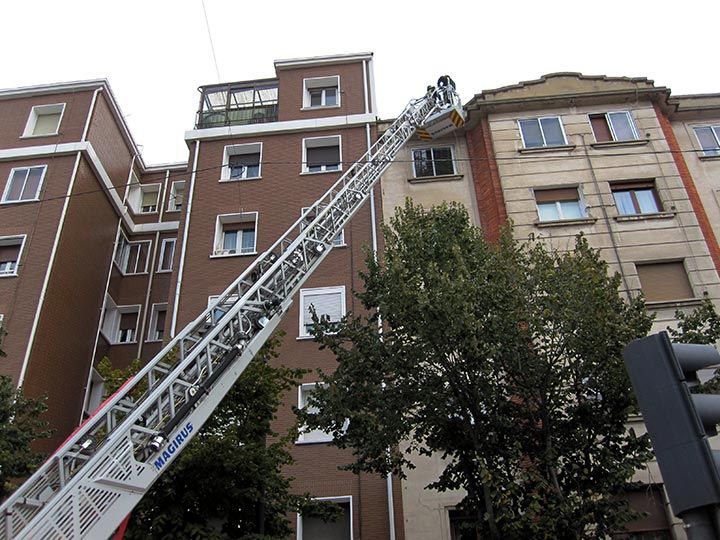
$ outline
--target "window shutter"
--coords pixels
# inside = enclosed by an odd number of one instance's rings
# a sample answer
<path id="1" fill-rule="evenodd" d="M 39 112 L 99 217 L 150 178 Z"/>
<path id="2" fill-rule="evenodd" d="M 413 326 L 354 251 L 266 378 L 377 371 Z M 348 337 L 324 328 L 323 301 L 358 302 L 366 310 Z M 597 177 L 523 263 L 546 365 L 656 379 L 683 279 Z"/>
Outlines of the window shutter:
<path id="1" fill-rule="evenodd" d="M 15 244 L 17 245 L 0 246 L 0 262 L 18 261 L 20 249 L 20 244 Z"/>
<path id="2" fill-rule="evenodd" d="M 304 320 L 306 324 L 312 323 L 311 306 L 314 306 L 318 317 L 327 316 L 329 320 L 334 322 L 338 321 L 343 317 L 340 293 L 333 292 L 331 293 L 310 294 L 304 295 Z"/>
<path id="3" fill-rule="evenodd" d="M 34 135 L 53 134 L 57 132 L 60 119 L 60 113 L 54 113 L 50 114 L 38 114 L 33 132 Z"/>
<path id="4" fill-rule="evenodd" d="M 119 329 L 124 330 L 135 329 L 137 321 L 137 317 L 138 315 L 136 311 L 132 313 L 122 313 L 121 315 Z"/>
<path id="5" fill-rule="evenodd" d="M 340 160 L 339 146 L 326 146 L 328 147 L 307 148 L 307 166 L 309 167 L 326 165 L 339 164 Z"/>
<path id="6" fill-rule="evenodd" d="M 160 330 L 161 331 L 164 329 L 166 317 L 166 310 L 162 309 L 164 310 L 159 310 L 157 311 L 156 322 L 156 330 Z"/>
<path id="7" fill-rule="evenodd" d="M 251 166 L 257 166 L 260 161 L 260 153 L 252 153 L 250 154 L 241 154 L 233 155 L 229 156 L 229 163 L 230 167 Z"/>
<path id="8" fill-rule="evenodd" d="M 575 201 L 579 200 L 579 197 L 577 188 L 560 188 L 556 189 L 535 190 L 535 198 L 537 203 L 563 201 Z"/>
<path id="9" fill-rule="evenodd" d="M 597 115 L 590 115 L 590 120 L 596 141 L 599 142 L 612 141 L 613 139 L 612 134 L 608 125 L 607 120 L 604 114 L 599 114 Z"/>
<path id="10" fill-rule="evenodd" d="M 142 191 L 142 206 L 153 206 L 157 204 L 158 192 L 154 191 Z"/>
<path id="11" fill-rule="evenodd" d="M 632 181 L 612 183 L 611 186 L 612 191 L 626 190 L 643 189 L 654 189 L 655 185 L 654 181 L 650 180 L 644 180 L 642 181 Z"/>
<path id="12" fill-rule="evenodd" d="M 694 298 L 694 296 L 683 263 L 679 261 L 677 262 L 646 264 L 640 264 L 636 265 L 637 270 L 643 292 L 646 300 L 650 302 L 661 301 L 667 301 Z"/>

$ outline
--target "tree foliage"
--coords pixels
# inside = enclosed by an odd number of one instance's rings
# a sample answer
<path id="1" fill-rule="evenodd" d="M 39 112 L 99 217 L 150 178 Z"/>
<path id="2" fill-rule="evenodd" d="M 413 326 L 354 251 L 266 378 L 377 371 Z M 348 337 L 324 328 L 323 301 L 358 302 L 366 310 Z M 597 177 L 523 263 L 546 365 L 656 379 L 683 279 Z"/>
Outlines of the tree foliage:
<path id="1" fill-rule="evenodd" d="M 271 430 L 271 425 L 284 393 L 295 387 L 304 371 L 271 365 L 270 361 L 277 356 L 279 337 L 274 335 L 249 365 L 200 432 L 160 478 L 134 511 L 126 535 L 128 539 L 140 538 L 265 539 L 286 538 L 292 530 L 285 514 L 293 510 L 333 517 L 337 514 L 332 507 L 316 503 L 307 495 L 290 494 L 291 478 L 282 475 L 282 469 L 293 461 L 286 446 L 295 436 L 295 432 L 279 435 Z M 108 385 L 105 393 L 110 394 L 138 369 L 139 364 L 126 370 L 108 370 L 109 363 L 101 369 Z"/>
<path id="2" fill-rule="evenodd" d="M 407 202 L 384 231 L 387 244 L 382 262 L 368 256 L 363 293 L 356 293 L 370 316 L 348 316 L 339 329 L 317 320 L 315 337 L 339 359 L 335 373 L 320 373 L 325 384 L 313 394 L 318 413 L 299 412 L 304 423 L 334 432 L 336 445 L 353 449 L 356 460 L 347 466 L 353 470 L 400 474 L 413 466 L 413 454 L 440 453 L 447 461 L 446 469 L 430 487 L 443 491 L 461 488 L 468 492 L 460 508 L 475 518 L 477 535 L 494 538 L 557 538 L 602 537 L 619 529 L 632 515 L 620 497 L 634 471 L 648 459 L 648 442 L 627 431 L 624 423 L 632 409 L 632 392 L 621 355 L 624 344 L 647 333 L 652 325 L 641 298 L 624 301 L 619 294 L 620 277 L 609 275 L 607 265 L 581 236 L 570 253 L 549 252 L 541 243 L 517 244 L 507 230 L 497 245 L 487 243 L 478 229 L 469 225 L 465 209 L 454 204 L 425 211 Z"/>

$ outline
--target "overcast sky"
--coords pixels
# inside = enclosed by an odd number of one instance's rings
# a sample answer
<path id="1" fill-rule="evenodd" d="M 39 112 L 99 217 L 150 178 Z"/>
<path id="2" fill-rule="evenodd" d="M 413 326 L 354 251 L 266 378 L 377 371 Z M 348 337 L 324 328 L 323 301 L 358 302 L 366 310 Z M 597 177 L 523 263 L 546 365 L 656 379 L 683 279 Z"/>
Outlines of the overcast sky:
<path id="1" fill-rule="evenodd" d="M 645 76 L 678 94 L 720 92 L 718 24 L 720 0 L 674 2 L 629 0 L 592 2 L 420 1 L 364 0 L 360 2 L 252 1 L 204 0 L 222 82 L 274 76 L 273 59 L 368 51 L 375 52 L 375 75 L 380 117 L 394 117 L 410 98 L 417 97 L 443 73 L 453 76 L 464 103 L 480 91 L 536 78 L 547 73 L 562 71 L 628 76 Z M 184 132 L 192 128 L 198 101 L 197 86 L 218 82 L 201 0 L 4 1 L 1 8 L 3 27 L 0 37 L 0 88 L 107 77 L 147 164 L 187 160 Z"/>

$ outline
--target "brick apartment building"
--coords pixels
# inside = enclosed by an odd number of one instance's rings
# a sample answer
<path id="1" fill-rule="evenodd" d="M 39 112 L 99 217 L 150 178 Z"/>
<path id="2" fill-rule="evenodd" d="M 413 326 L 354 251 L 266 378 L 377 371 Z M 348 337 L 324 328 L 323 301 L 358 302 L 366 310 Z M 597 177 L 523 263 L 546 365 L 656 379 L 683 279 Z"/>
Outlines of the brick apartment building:
<path id="1" fill-rule="evenodd" d="M 120 368 L 135 358 L 149 360 L 263 251 L 366 150 L 384 124 L 377 122 L 371 53 L 276 61 L 274 77 L 201 87 L 195 126 L 184 135 L 190 152 L 187 163 L 151 166 L 144 163 L 105 80 L 0 90 L 0 183 L 0 253 L 0 315 L 6 335 L 0 374 L 9 375 L 28 395 L 48 395 L 48 418 L 56 432 L 44 449 L 53 450 L 100 401 L 103 383 L 93 366 L 106 355 Z M 336 240 L 336 247 L 301 292 L 281 326 L 285 333 L 279 363 L 312 370 L 279 411 L 276 429 L 282 432 L 294 422 L 293 406 L 302 407 L 315 384 L 314 369 L 332 370 L 335 360 L 310 340 L 306 327 L 310 303 L 334 318 L 356 308 L 352 294 L 364 261 L 363 245 L 379 246 L 378 226 L 407 195 L 428 206 L 446 200 L 462 202 L 490 238 L 496 238 L 500 226 L 511 218 L 518 238 L 539 237 L 562 250 L 582 231 L 622 276 L 625 294 L 644 293 L 657 317 L 657 330 L 672 322 L 675 308 L 693 308 L 703 296 L 720 300 L 719 199 L 713 180 L 720 171 L 720 96 L 677 96 L 643 78 L 591 77 L 565 72 L 477 94 L 467 105 L 467 128 L 439 141 L 411 141 L 383 177 L 380 188 Z M 422 459 L 403 483 L 337 470 L 352 457 L 330 445 L 323 432 L 304 432 L 293 447 L 295 489 L 337 501 L 346 513 L 329 534 L 342 538 L 391 538 L 424 539 L 453 539 L 452 510 L 463 494 L 423 491 L 442 465 L 437 456 Z M 637 503 L 653 511 L 650 519 L 632 525 L 635 532 L 683 538 L 680 524 L 671 519 L 655 463 L 636 476 L 652 487 Z M 297 516 L 298 538 L 312 537 L 323 524 Z"/>

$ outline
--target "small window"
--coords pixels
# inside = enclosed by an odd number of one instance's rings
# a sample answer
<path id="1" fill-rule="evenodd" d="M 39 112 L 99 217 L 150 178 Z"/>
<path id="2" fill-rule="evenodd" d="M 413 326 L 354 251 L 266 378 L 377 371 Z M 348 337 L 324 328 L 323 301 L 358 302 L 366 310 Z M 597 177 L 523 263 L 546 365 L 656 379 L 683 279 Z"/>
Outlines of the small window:
<path id="1" fill-rule="evenodd" d="M 253 143 L 237 145 L 225 146 L 224 153 L 223 169 L 221 175 L 221 180 L 232 180 L 255 179 L 261 177 L 262 143 Z"/>
<path id="2" fill-rule="evenodd" d="M 167 272 L 172 270 L 173 266 L 173 260 L 176 243 L 176 239 L 171 238 L 169 239 L 163 239 L 161 245 L 158 267 L 158 272 Z"/>
<path id="3" fill-rule="evenodd" d="M 122 306 L 117 306 L 110 296 L 106 294 L 106 303 L 101 327 L 101 331 L 108 341 L 112 344 L 123 344 L 136 342 L 138 322 L 140 309 L 140 305 Z"/>
<path id="4" fill-rule="evenodd" d="M 555 189 L 536 190 L 534 193 L 540 221 L 552 221 L 578 219 L 585 218 L 584 208 L 582 206 L 577 188 L 559 188 Z"/>
<path id="5" fill-rule="evenodd" d="M 627 215 L 650 214 L 659 212 L 661 207 L 659 201 L 655 188 L 654 182 L 650 181 L 642 182 L 627 182 L 611 184 L 611 189 L 619 215 Z"/>
<path id="6" fill-rule="evenodd" d="M 19 263 L 25 240 L 25 236 L 15 236 L 11 237 L 0 237 L 0 277 L 18 276 Z"/>
<path id="7" fill-rule="evenodd" d="M 64 102 L 61 104 L 57 104 L 36 106 L 32 108 L 25 130 L 23 134 L 24 137 L 57 135 L 65 106 Z"/>
<path id="8" fill-rule="evenodd" d="M 439 147 L 435 148 L 413 149 L 412 152 L 414 176 L 417 178 L 450 175 L 455 174 L 454 164 L 452 150 L 450 147 Z"/>
<path id="9" fill-rule="evenodd" d="M 298 439 L 297 443 L 309 443 L 330 442 L 333 438 L 332 434 L 319 429 L 309 430 L 302 426 L 299 431 Z M 305 409 L 310 413 L 317 413 L 318 408 L 309 404 L 309 398 L 317 387 L 317 383 L 302 384 L 298 388 L 298 409 Z"/>
<path id="10" fill-rule="evenodd" d="M 257 221 L 258 212 L 247 212 L 249 213 L 227 214 L 218 216 L 216 223 L 215 245 L 213 255 L 247 255 L 256 253 Z"/>
<path id="11" fill-rule="evenodd" d="M 619 112 L 611 112 L 599 114 L 593 114 L 589 115 L 591 125 L 596 141 L 601 142 L 619 141 L 638 140 L 637 132 L 629 112 L 625 111 Z"/>
<path id="12" fill-rule="evenodd" d="M 167 303 L 152 304 L 147 341 L 162 341 L 164 336 L 164 331 L 167 309 Z"/>
<path id="13" fill-rule="evenodd" d="M 450 527 L 450 540 L 476 540 L 475 520 L 471 516 L 454 509 L 448 509 L 448 518 Z"/>
<path id="14" fill-rule="evenodd" d="M 104 392 L 104 380 L 98 371 L 94 367 L 91 369 L 90 384 L 86 396 L 84 409 L 84 413 L 89 416 L 102 404 Z"/>
<path id="15" fill-rule="evenodd" d="M 2 198 L 2 202 L 16 202 L 38 200 L 42 182 L 47 168 L 44 164 L 43 166 L 16 168 L 11 170 Z"/>
<path id="16" fill-rule="evenodd" d="M 340 246 L 345 246 L 344 229 L 333 239 L 332 245 L 337 247 Z M 301 210 L 301 215 L 307 211 L 311 207 L 303 207 Z M 307 216 L 306 220 L 307 219 L 311 221 L 316 217 L 312 214 Z M 300 227 L 303 227 L 302 223 Z"/>
<path id="17" fill-rule="evenodd" d="M 218 304 L 212 311 L 212 315 L 215 321 L 217 321 L 224 316 L 231 307 L 236 303 L 239 298 L 237 295 L 230 295 L 224 304 Z M 208 297 L 208 308 L 212 307 L 213 305 L 220 297 L 219 295 L 213 295 Z"/>
<path id="18" fill-rule="evenodd" d="M 534 148 L 558 146 L 567 145 L 561 121 L 559 117 L 546 117 L 544 118 L 524 119 L 518 121 L 521 133 L 524 148 Z"/>
<path id="19" fill-rule="evenodd" d="M 304 79 L 304 87 L 303 108 L 310 108 L 333 107 L 340 105 L 339 76 L 329 76 L 316 78 Z"/>
<path id="20" fill-rule="evenodd" d="M 315 309 L 317 316 L 321 318 L 326 318 L 331 322 L 339 322 L 345 315 L 345 286 L 338 287 L 329 287 L 306 289 L 300 290 L 300 337 L 305 337 L 310 336 L 313 325 L 311 307 Z"/>
<path id="21" fill-rule="evenodd" d="M 139 274 L 147 272 L 149 253 L 150 253 L 151 241 L 141 241 L 129 242 L 123 232 L 120 232 L 114 258 L 115 263 L 124 275 Z"/>
<path id="22" fill-rule="evenodd" d="M 132 176 L 131 185 L 128 196 L 128 204 L 135 214 L 148 214 L 157 212 L 158 208 L 160 191 L 160 184 L 141 184 L 137 183 L 137 179 L 133 172 Z"/>
<path id="23" fill-rule="evenodd" d="M 171 187 L 167 212 L 173 212 L 180 211 L 183 206 L 185 187 L 185 181 L 176 181 L 171 183 Z"/>
<path id="24" fill-rule="evenodd" d="M 322 500 L 331 501 L 339 507 L 341 511 L 340 517 L 335 522 L 324 522 L 321 518 L 310 515 L 298 515 L 298 522 L 297 526 L 298 532 L 298 540 L 352 540 L 352 505 L 350 496 L 344 497 L 320 498 L 317 500 Z"/>
<path id="25" fill-rule="evenodd" d="M 647 264 L 636 264 L 637 270 L 645 300 L 649 302 L 657 302 L 690 299 L 695 298 L 682 260 L 674 262 L 663 262 Z"/>
<path id="26" fill-rule="evenodd" d="M 303 161 L 304 165 L 303 172 L 310 173 L 333 171 L 337 171 L 341 169 L 341 140 L 340 136 L 332 136 L 328 137 L 319 137 L 303 139 Z"/>
<path id="27" fill-rule="evenodd" d="M 705 156 L 716 156 L 720 155 L 720 125 L 714 126 L 699 126 L 694 128 L 694 131 Z"/>

